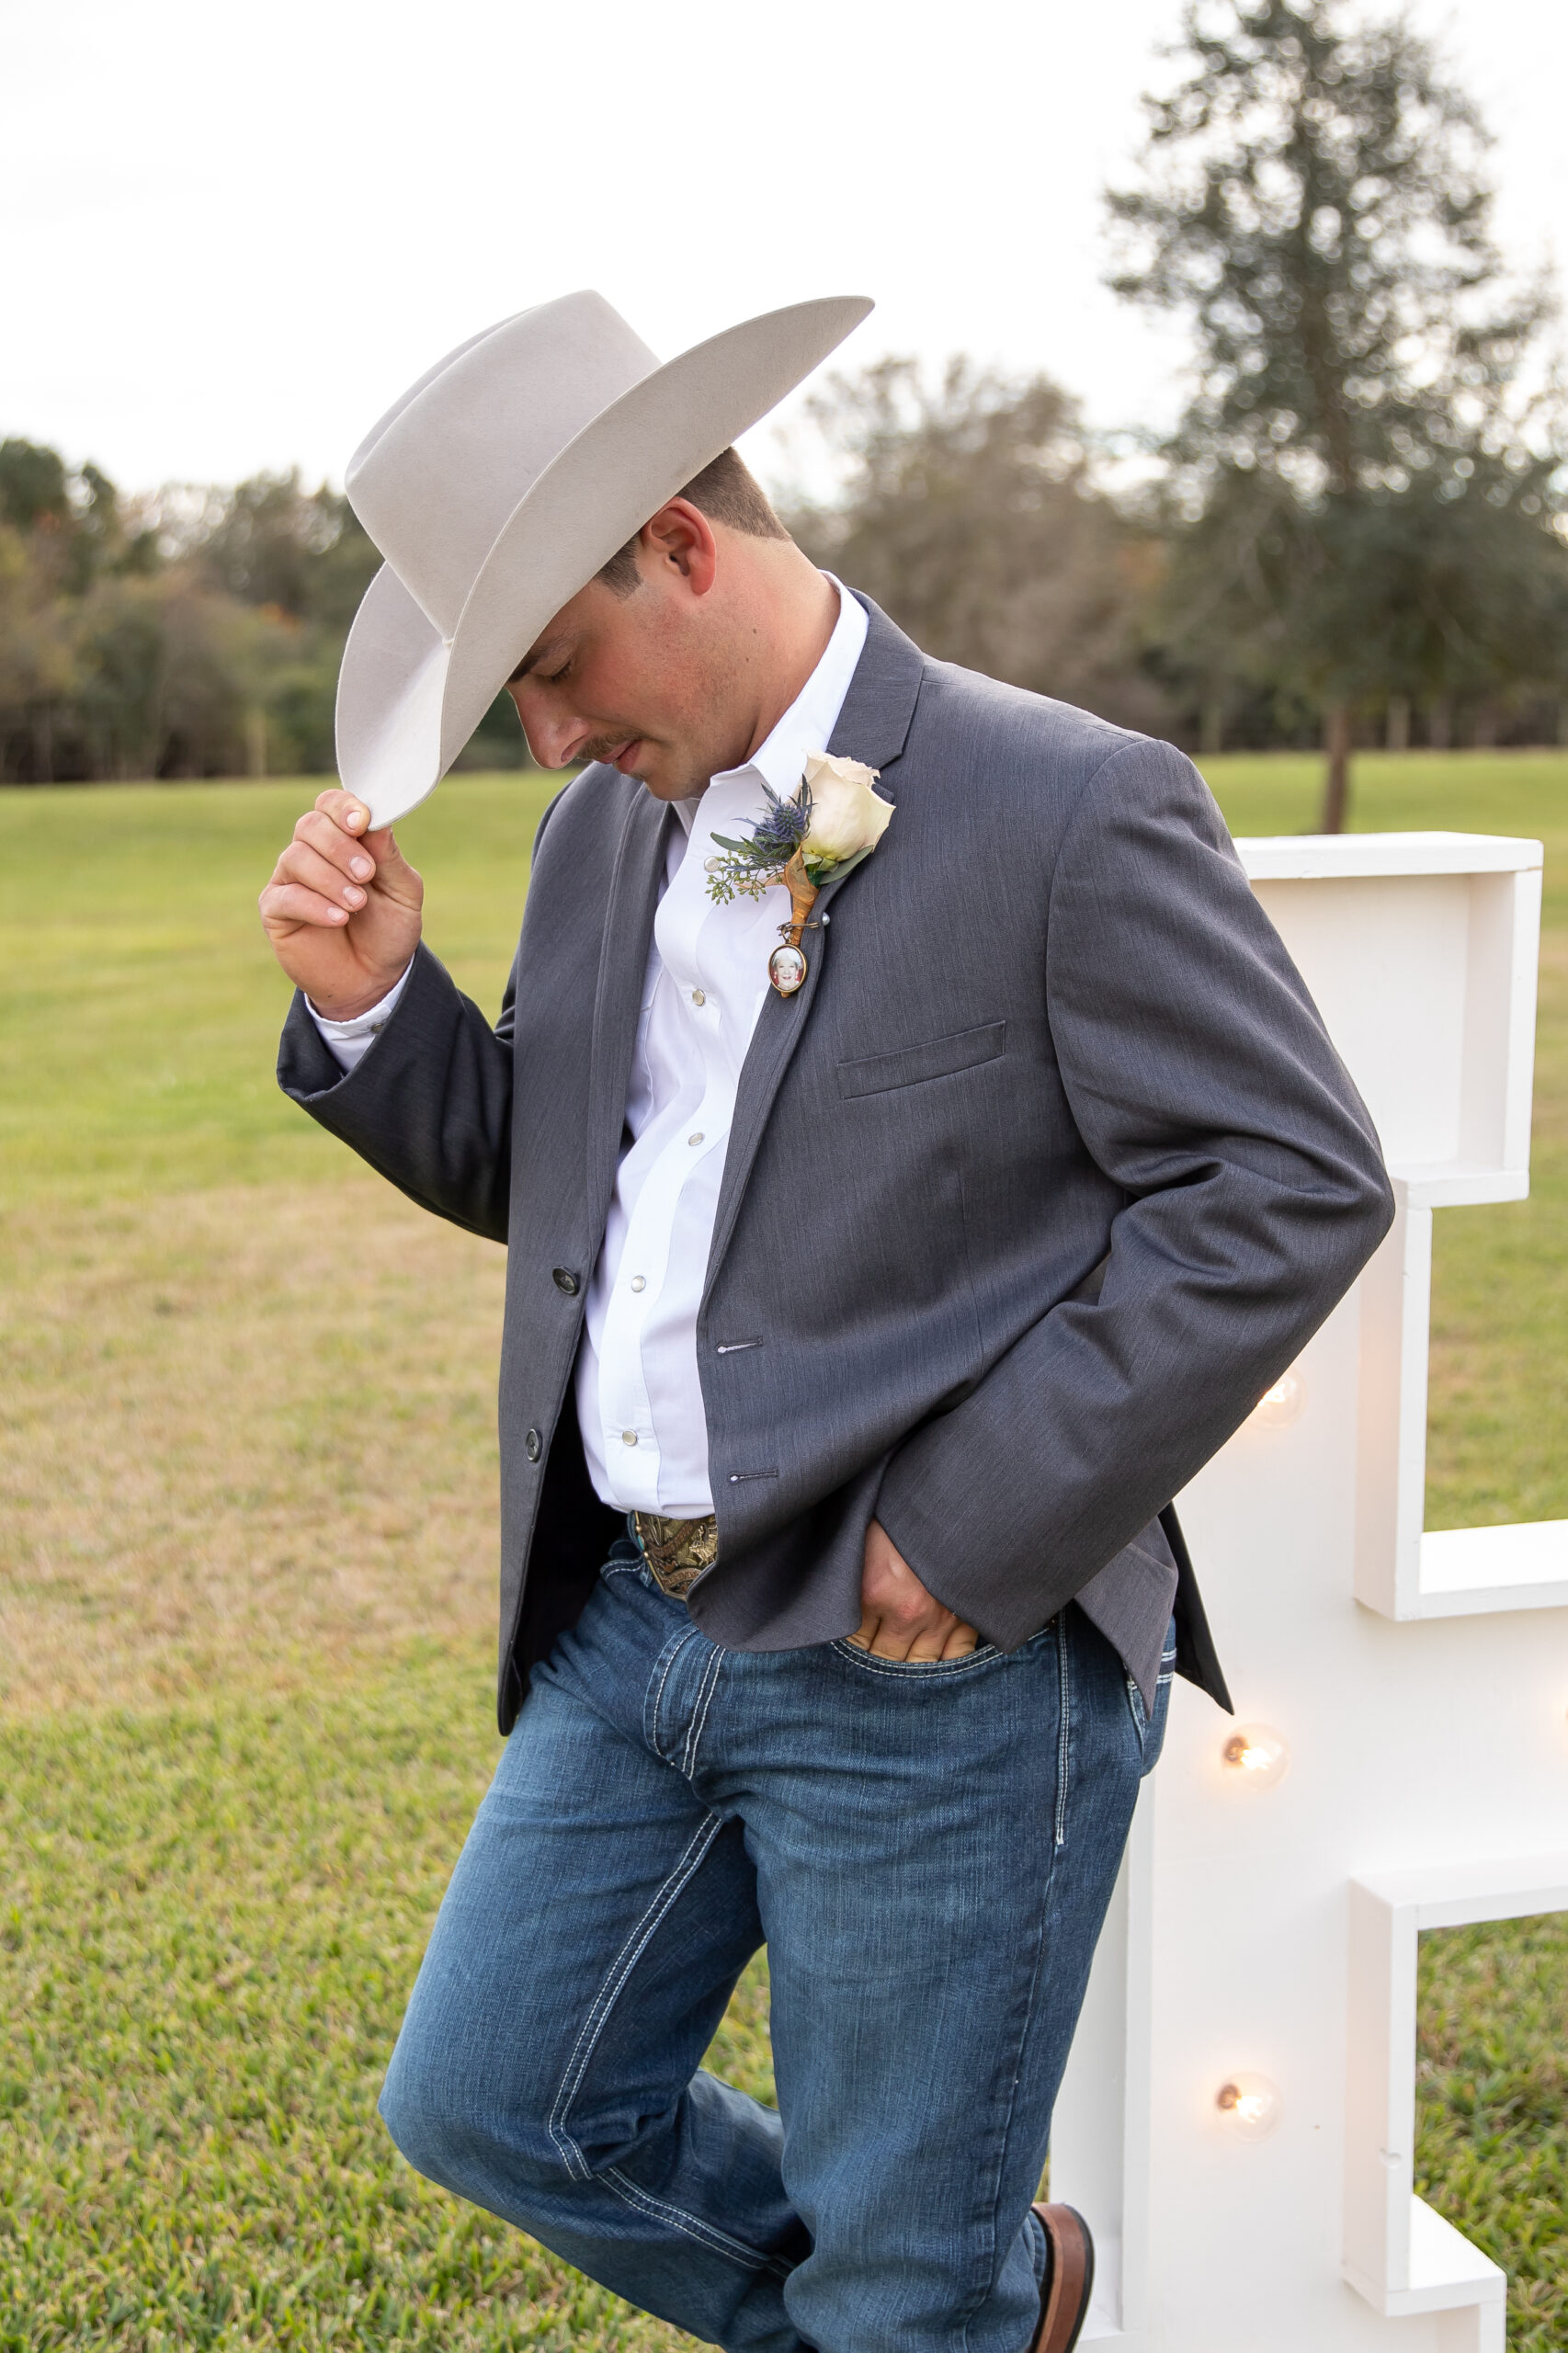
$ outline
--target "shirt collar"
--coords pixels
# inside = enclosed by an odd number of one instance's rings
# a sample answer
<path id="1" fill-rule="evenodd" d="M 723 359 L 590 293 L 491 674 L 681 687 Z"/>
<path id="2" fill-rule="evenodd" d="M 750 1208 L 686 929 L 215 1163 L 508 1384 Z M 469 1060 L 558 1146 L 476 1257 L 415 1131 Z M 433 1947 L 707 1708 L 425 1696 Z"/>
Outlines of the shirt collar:
<path id="1" fill-rule="evenodd" d="M 790 797 L 801 783 L 807 752 L 825 752 L 864 648 L 869 624 L 866 609 L 832 574 L 827 574 L 839 597 L 839 615 L 825 650 L 801 692 L 748 762 L 713 776 L 708 792 L 673 804 L 687 835 L 709 795 L 716 792 L 728 810 L 762 801 L 761 783 L 783 799 Z"/>

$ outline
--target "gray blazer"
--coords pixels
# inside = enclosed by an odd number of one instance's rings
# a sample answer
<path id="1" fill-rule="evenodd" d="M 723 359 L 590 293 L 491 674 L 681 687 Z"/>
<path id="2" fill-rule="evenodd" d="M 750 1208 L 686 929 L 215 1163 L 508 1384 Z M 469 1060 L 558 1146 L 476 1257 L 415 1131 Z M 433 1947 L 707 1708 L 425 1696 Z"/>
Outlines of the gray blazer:
<path id="1" fill-rule="evenodd" d="M 1148 1700 L 1174 1602 L 1181 1670 L 1229 1704 L 1169 1503 L 1299 1352 L 1387 1231 L 1392 1204 L 1374 1129 L 1283 946 L 1253 897 L 1210 794 L 1184 756 L 1064 706 L 928 660 L 872 606 L 867 643 L 829 749 L 876 767 L 898 815 L 870 858 L 820 897 L 802 991 L 764 1002 L 741 1080 L 697 1335 L 720 1539 L 718 1563 L 689 1596 L 692 1617 L 719 1643 L 764 1650 L 822 1643 L 856 1628 L 865 1528 L 874 1514 L 930 1590 L 994 1644 L 1016 1647 L 1074 1597 L 1117 1647 Z M 519 947 L 494 1027 L 423 948 L 394 1015 L 353 1074 L 343 1077 L 298 997 L 286 1022 L 278 1073 L 285 1091 L 419 1203 L 510 1248 L 500 1391 L 502 1519 L 499 1722 L 510 1729 L 533 1662 L 576 1617 L 619 1520 L 591 1491 L 575 1420 L 572 1376 L 619 1150 L 642 976 L 673 813 L 612 768 L 593 766 L 564 788 L 541 822 Z"/>

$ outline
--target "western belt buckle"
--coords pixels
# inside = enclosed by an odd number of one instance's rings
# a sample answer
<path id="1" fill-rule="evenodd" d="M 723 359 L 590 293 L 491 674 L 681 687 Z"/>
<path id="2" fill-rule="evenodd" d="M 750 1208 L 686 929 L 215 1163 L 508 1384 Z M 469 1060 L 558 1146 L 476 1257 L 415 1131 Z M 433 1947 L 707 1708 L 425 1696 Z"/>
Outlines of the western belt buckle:
<path id="1" fill-rule="evenodd" d="M 713 1564 L 717 1556 L 716 1518 L 712 1515 L 695 1520 L 676 1519 L 639 1511 L 632 1515 L 638 1544 L 651 1574 L 662 1590 L 674 1598 L 684 1600 L 696 1583 Z"/>

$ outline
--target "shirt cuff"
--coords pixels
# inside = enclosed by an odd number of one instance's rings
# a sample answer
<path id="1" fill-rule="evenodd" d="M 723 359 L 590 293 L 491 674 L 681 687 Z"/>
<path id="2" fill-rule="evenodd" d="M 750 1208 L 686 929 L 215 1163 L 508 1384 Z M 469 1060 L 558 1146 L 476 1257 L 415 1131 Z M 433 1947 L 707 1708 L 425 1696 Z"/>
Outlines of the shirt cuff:
<path id="1" fill-rule="evenodd" d="M 322 1016 L 306 996 L 305 1006 L 338 1066 L 347 1074 L 356 1068 L 393 1012 L 412 971 L 412 962 L 383 998 L 364 1012 L 347 1020 L 333 1020 Z"/>

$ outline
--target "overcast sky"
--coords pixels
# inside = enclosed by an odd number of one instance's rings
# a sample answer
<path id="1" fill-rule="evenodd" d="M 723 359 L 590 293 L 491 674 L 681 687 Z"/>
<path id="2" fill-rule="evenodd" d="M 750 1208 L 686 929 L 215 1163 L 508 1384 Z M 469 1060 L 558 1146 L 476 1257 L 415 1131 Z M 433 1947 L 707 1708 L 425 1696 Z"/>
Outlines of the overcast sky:
<path id="1" fill-rule="evenodd" d="M 1080 394 L 1099 426 L 1163 419 L 1176 401 L 1184 345 L 1102 290 L 1101 187 L 1125 171 L 1139 134 L 1138 98 L 1179 17 L 1179 0 L 971 0 L 937 9 L 926 0 L 0 0 L 0 430 L 50 441 L 135 488 L 167 480 L 224 480 L 291 463 L 335 480 L 358 437 L 404 385 L 451 345 L 501 315 L 581 285 L 597 286 L 665 357 L 747 313 L 817 293 L 866 290 L 880 305 L 842 355 L 847 365 L 899 350 L 1045 368 Z M 1501 234 L 1523 263 L 1568 245 L 1568 145 L 1562 130 L 1568 19 L 1564 0 L 1415 0 L 1496 131 Z M 747 444 L 754 464 L 776 481 L 786 462 L 767 426 Z"/>

